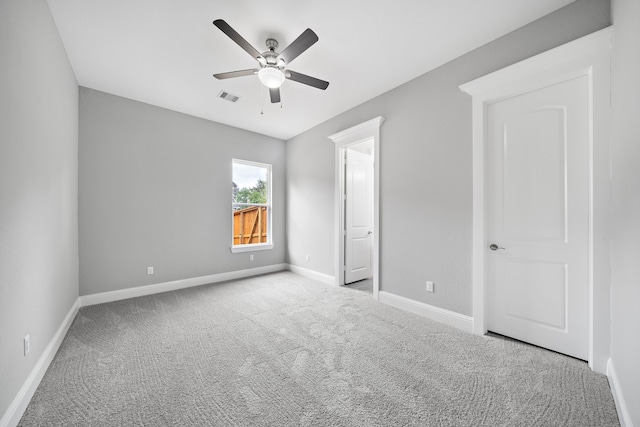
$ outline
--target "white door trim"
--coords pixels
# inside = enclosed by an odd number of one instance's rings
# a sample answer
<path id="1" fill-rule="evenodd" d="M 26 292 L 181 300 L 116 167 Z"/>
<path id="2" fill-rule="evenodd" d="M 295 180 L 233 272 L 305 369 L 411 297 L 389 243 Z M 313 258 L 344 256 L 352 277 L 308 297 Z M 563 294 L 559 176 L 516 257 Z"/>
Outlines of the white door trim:
<path id="1" fill-rule="evenodd" d="M 335 284 L 339 286 L 344 285 L 344 209 L 343 191 L 345 180 L 345 168 L 344 153 L 347 147 L 373 139 L 374 147 L 374 206 L 372 254 L 373 286 L 373 297 L 378 301 L 379 285 L 379 193 L 380 127 L 385 119 L 380 116 L 327 137 L 335 142 L 335 221 L 334 225 L 335 233 Z"/>
<path id="2" fill-rule="evenodd" d="M 609 136 L 610 83 L 609 54 L 614 28 L 609 27 L 460 86 L 462 91 L 472 95 L 473 145 L 473 237 L 472 246 L 473 332 L 481 335 L 487 332 L 485 321 L 486 309 L 485 294 L 487 231 L 486 216 L 487 177 L 486 170 L 486 106 L 493 102 L 583 75 L 589 78 L 590 113 L 592 121 L 590 133 L 590 166 L 589 273 L 589 366 L 597 372 L 605 373 L 609 356 L 610 274 L 609 246 L 610 208 L 610 191 Z"/>

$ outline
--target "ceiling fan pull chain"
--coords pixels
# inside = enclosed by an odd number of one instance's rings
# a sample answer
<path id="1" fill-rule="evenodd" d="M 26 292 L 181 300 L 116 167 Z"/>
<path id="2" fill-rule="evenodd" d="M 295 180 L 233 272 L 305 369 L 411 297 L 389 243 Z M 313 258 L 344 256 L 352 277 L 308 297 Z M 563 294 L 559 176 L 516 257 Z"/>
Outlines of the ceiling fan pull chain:
<path id="1" fill-rule="evenodd" d="M 261 115 L 265 114 L 264 113 L 263 111 L 264 99 L 264 90 L 262 86 L 263 85 L 260 85 L 261 101 Z"/>

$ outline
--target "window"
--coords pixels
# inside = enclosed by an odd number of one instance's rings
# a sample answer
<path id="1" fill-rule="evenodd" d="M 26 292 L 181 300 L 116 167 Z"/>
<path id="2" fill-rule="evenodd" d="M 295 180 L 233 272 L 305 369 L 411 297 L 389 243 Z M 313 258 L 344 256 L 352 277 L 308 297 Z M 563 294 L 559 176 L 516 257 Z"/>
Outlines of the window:
<path id="1" fill-rule="evenodd" d="M 273 247 L 271 236 L 271 165 L 241 160 L 233 159 L 232 186 L 232 209 L 233 221 L 232 252 L 239 252 L 268 249 Z"/>

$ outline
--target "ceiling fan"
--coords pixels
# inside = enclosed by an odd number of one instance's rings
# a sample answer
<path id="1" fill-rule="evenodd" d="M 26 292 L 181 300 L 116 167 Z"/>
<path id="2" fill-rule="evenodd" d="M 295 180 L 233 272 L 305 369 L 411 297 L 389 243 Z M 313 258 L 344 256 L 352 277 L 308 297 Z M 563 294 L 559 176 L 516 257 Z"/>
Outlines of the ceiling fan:
<path id="1" fill-rule="evenodd" d="M 260 53 L 222 19 L 218 19 L 212 22 L 217 27 L 243 49 L 259 62 L 260 68 L 243 70 L 214 74 L 216 79 L 225 79 L 253 75 L 257 74 L 262 84 L 269 88 L 271 103 L 280 103 L 280 87 L 286 79 L 324 90 L 328 87 L 329 83 L 325 81 L 287 69 L 288 64 L 319 40 L 317 35 L 310 29 L 306 29 L 302 34 L 280 53 L 276 51 L 279 43 L 274 39 L 270 38 L 266 40 L 267 51 Z"/>

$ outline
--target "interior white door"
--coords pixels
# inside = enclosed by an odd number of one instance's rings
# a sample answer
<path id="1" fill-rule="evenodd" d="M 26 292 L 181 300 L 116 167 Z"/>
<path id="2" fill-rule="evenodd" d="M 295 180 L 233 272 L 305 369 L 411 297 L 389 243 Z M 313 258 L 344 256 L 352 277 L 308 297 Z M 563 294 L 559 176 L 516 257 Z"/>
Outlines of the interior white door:
<path id="1" fill-rule="evenodd" d="M 587 76 L 583 76 L 491 104 L 487 107 L 487 168 L 488 172 L 487 271 L 487 322 L 488 330 L 582 359 L 588 359 L 589 281 L 589 140 L 590 118 Z"/>
<path id="2" fill-rule="evenodd" d="M 345 284 L 372 277 L 371 253 L 372 245 L 373 219 L 373 156 L 347 148 L 346 152 L 345 183 L 345 262 Z"/>

